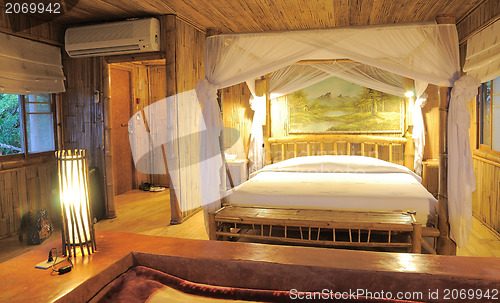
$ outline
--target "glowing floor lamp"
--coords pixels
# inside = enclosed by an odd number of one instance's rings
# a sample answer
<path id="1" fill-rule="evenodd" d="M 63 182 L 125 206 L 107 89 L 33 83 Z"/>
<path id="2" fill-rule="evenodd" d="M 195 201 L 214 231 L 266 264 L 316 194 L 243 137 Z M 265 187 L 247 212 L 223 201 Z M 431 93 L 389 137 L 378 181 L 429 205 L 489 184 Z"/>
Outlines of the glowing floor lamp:
<path id="1" fill-rule="evenodd" d="M 63 254 L 71 256 L 71 249 L 76 257 L 77 247 L 79 246 L 83 257 L 85 254 L 85 247 L 89 255 L 96 250 L 95 234 L 92 219 L 91 209 L 89 204 L 88 183 L 88 166 L 85 150 L 63 151 L 56 151 L 56 155 L 58 162 L 58 169 L 60 192 L 61 209 L 63 221 L 62 242 L 63 250 Z"/>

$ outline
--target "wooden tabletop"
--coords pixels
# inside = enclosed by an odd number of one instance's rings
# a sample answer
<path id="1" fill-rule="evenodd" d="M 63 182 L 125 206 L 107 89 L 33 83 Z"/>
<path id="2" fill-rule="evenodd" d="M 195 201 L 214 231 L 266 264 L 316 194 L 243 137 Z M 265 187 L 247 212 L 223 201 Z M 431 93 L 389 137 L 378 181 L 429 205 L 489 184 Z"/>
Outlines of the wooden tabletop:
<path id="1" fill-rule="evenodd" d="M 61 276 L 53 275 L 47 270 L 34 269 L 34 265 L 47 258 L 49 248 L 62 246 L 60 239 L 45 243 L 33 250 L 6 262 L 0 264 L 0 302 L 84 302 L 110 281 L 131 266 L 141 256 L 136 253 L 160 255 L 171 261 L 152 261 L 150 266 L 163 266 L 170 272 L 181 277 L 199 282 L 216 282 L 220 285 L 237 282 L 247 287 L 283 288 L 290 287 L 334 287 L 341 289 L 348 287 L 376 287 L 406 290 L 411 285 L 413 289 L 419 288 L 454 287 L 498 287 L 500 283 L 500 258 L 459 257 L 369 252 L 303 247 L 181 239 L 102 231 L 96 231 L 98 251 L 90 256 L 76 258 L 74 269 L 69 273 Z M 359 279 L 363 275 L 370 279 Z M 239 279 L 235 279 L 234 275 L 239 275 Z"/>

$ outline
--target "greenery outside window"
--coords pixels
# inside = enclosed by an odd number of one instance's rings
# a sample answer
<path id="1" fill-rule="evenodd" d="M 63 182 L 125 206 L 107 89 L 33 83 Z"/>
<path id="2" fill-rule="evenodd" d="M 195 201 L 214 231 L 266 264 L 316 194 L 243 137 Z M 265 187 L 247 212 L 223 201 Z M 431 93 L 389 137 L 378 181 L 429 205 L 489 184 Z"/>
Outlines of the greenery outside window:
<path id="1" fill-rule="evenodd" d="M 54 122 L 55 120 L 53 95 L 49 94 L 29 95 L 20 95 L 0 94 L 0 155 L 5 155 L 22 154 L 27 155 L 31 154 L 51 151 L 55 150 Z"/>

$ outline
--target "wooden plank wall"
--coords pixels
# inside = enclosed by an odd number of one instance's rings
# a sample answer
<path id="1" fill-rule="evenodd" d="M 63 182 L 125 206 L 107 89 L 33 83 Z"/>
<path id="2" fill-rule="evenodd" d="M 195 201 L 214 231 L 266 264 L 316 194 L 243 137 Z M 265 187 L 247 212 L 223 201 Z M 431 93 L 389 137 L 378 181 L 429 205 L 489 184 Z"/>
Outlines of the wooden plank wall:
<path id="1" fill-rule="evenodd" d="M 176 51 L 175 60 L 177 93 L 189 91 L 194 89 L 199 80 L 205 77 L 204 62 L 205 33 L 198 30 L 189 24 L 176 17 L 175 25 L 176 37 Z M 199 152 L 193 154 L 192 151 L 199 151 L 199 142 L 197 139 L 190 142 L 184 141 L 185 146 L 179 146 L 179 151 L 185 150 L 189 152 L 180 154 L 180 164 L 191 172 L 184 174 L 184 179 L 182 183 L 185 187 L 180 189 L 184 192 L 183 197 L 190 197 L 182 203 L 188 208 L 194 207 L 194 205 L 199 205 L 200 196 L 194 193 L 199 193 L 199 188 L 198 171 L 190 165 L 199 162 Z M 179 134 L 186 134 L 186 130 L 182 126 L 182 119 L 194 119 L 199 120 L 199 117 L 194 114 L 187 114 L 182 117 L 178 117 L 179 121 L 177 126 Z M 193 110 L 187 106 L 182 102 L 178 102 L 178 113 L 189 113 Z M 182 216 L 184 218 L 193 212 L 193 209 L 189 210 L 183 210 Z M 197 124 L 200 122 L 191 120 L 190 124 Z"/>
<path id="2" fill-rule="evenodd" d="M 50 153 L 26 158 L 22 155 L 0 157 L 0 239 L 20 232 L 22 215 L 31 210 L 46 208 L 54 224 L 59 226 L 60 214 L 57 174 L 57 168 L 54 156 Z M 62 45 L 64 29 L 61 25 L 51 22 L 44 22 L 37 26 L 20 30 L 19 24 L 34 24 L 38 19 L 22 14 L 12 14 L 6 15 L 2 5 L 0 8 L 0 32 L 14 35 L 24 38 L 58 46 Z"/>
<path id="3" fill-rule="evenodd" d="M 204 67 L 204 55 L 205 33 L 197 29 L 174 15 L 160 16 L 162 24 L 162 35 L 163 39 L 162 48 L 166 53 L 166 97 L 193 90 L 200 79 L 205 78 Z M 189 163 L 198 162 L 197 153 L 188 152 L 194 150 L 200 150 L 197 146 L 198 140 L 193 139 L 190 143 L 185 140 L 174 147 L 175 155 L 167 155 L 168 158 L 174 157 L 180 167 L 186 167 L 191 172 L 183 174 L 184 178 L 180 180 L 179 176 L 171 176 L 181 181 L 180 193 L 174 192 L 178 196 L 173 196 L 174 191 L 170 191 L 171 211 L 171 223 L 179 223 L 191 213 L 190 211 L 181 211 L 180 205 L 177 199 L 181 200 L 182 206 L 199 204 L 199 184 L 197 171 L 190 168 Z M 184 128 L 186 118 L 200 120 L 191 109 L 184 107 L 189 105 L 182 102 L 170 102 L 168 105 L 169 109 L 168 124 L 171 130 L 179 134 L 190 133 Z M 183 116 L 171 116 L 170 112 L 177 112 Z M 187 123 L 191 128 L 193 124 Z M 196 120 L 190 123 L 197 123 Z M 187 200 L 183 200 L 185 196 Z"/>
<path id="4" fill-rule="evenodd" d="M 496 154 L 477 149 L 477 128 L 478 126 L 476 100 L 472 100 L 467 104 L 471 114 L 471 126 L 469 130 L 469 135 L 473 157 L 473 164 L 476 177 L 476 190 L 472 195 L 472 207 L 473 215 L 495 231 L 500 233 L 500 157 Z M 477 8 L 457 23 L 457 28 L 460 41 L 460 53 L 461 65 L 463 66 L 465 60 L 467 44 L 467 38 L 471 37 L 483 28 L 494 22 L 500 18 L 500 3 L 496 0 L 486 0 L 480 4 Z"/>
<path id="5" fill-rule="evenodd" d="M 238 130 L 243 151 L 240 151 L 241 147 L 235 147 L 230 149 L 228 153 L 238 154 L 238 159 L 247 159 L 250 140 L 250 133 L 252 125 L 252 121 L 254 112 L 250 107 L 249 101 L 251 96 L 251 94 L 245 82 L 234 86 L 222 89 L 222 102 L 223 122 L 225 127 L 232 128 Z M 227 146 L 232 142 L 236 142 L 238 139 L 235 132 L 224 132 L 224 145 Z"/>
<path id="6" fill-rule="evenodd" d="M 47 22 L 26 14 L 6 14 L 4 4 L 0 4 L 0 32 L 1 32 L 29 39 L 59 46 L 63 46 L 64 40 L 64 27 L 60 24 L 53 22 Z M 26 24 L 34 25 L 27 28 Z"/>
<path id="7" fill-rule="evenodd" d="M 87 150 L 89 167 L 103 168 L 103 116 L 102 103 L 105 102 L 102 97 L 102 68 L 104 63 L 102 58 L 98 57 L 94 58 L 73 58 L 65 57 L 63 60 L 63 66 L 65 73 L 67 90 L 62 95 L 63 141 L 63 149 L 83 149 Z M 94 97 L 94 91 L 98 91 L 100 96 L 100 102 L 97 103 Z"/>
<path id="8" fill-rule="evenodd" d="M 500 4 L 498 0 L 485 0 L 477 7 L 463 18 L 457 22 L 457 28 L 460 44 L 466 43 L 466 40 L 478 30 L 490 24 L 496 20 L 500 17 Z"/>
<path id="9" fill-rule="evenodd" d="M 87 58 L 70 58 L 65 55 L 63 58 L 63 67 L 66 78 L 67 91 L 62 94 L 60 109 L 62 124 L 62 149 L 86 149 L 88 158 L 88 164 L 90 168 L 97 168 L 101 179 L 100 182 L 105 193 L 112 188 L 112 179 L 106 182 L 105 172 L 104 149 L 105 144 L 104 139 L 104 103 L 108 101 L 104 99 L 103 90 L 103 70 L 105 63 L 103 57 Z M 110 208 L 106 205 L 106 217 L 115 217 L 114 208 Z M 99 95 L 99 102 L 93 97 L 96 91 Z M 107 196 L 108 203 L 113 191 L 111 189 L 111 195 Z M 108 165 L 111 165 L 111 161 L 109 161 Z"/>
<path id="10" fill-rule="evenodd" d="M 59 198 L 57 174 L 57 167 L 54 161 L 0 171 L 0 238 L 2 238 L 16 234 L 20 231 L 22 215 L 32 210 L 37 210 L 43 208 L 47 209 L 53 223 L 56 225 L 60 225 L 60 215 Z"/>

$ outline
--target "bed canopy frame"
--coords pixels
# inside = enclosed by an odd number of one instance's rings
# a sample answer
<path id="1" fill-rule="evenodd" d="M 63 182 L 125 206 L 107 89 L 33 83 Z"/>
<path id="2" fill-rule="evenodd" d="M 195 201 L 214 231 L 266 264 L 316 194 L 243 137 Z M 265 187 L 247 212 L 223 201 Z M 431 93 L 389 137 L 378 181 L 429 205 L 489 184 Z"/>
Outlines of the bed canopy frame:
<path id="1" fill-rule="evenodd" d="M 267 90 L 266 99 L 269 108 L 269 95 L 273 93 L 285 94 L 288 89 L 310 84 L 314 81 L 332 75 L 369 87 L 401 96 L 404 91 L 404 78 L 413 80 L 417 94 L 422 93 L 429 82 L 440 87 L 440 121 L 439 128 L 441 136 L 439 143 L 440 162 L 439 183 L 439 225 L 440 234 L 436 251 L 441 254 L 455 254 L 455 244 L 450 238 L 450 229 L 448 221 L 447 178 L 446 122 L 449 99 L 449 91 L 460 74 L 457 31 L 454 24 L 425 23 L 427 24 L 416 24 L 276 32 L 233 34 L 226 34 L 207 37 L 205 49 L 205 79 L 200 80 L 196 87 L 196 93 L 202 108 L 202 119 L 207 129 L 219 129 L 223 127 L 221 116 L 217 101 L 217 89 L 231 86 L 245 81 L 250 82 L 272 72 L 276 75 L 280 75 Z M 221 139 L 218 132 L 208 132 L 208 136 L 200 147 L 200 159 L 209 159 L 200 163 L 199 170 L 200 198 L 206 214 L 220 208 L 221 194 L 219 190 L 226 174 L 222 168 L 224 159 L 222 151 L 219 157 L 213 157 L 213 151 L 209 147 L 220 146 Z M 321 59 L 342 59 L 330 64 L 318 64 L 314 61 L 305 68 L 293 63 L 305 60 L 318 60 Z M 300 81 L 292 86 L 286 85 L 294 81 Z M 298 76 L 306 79 L 301 82 Z"/>

